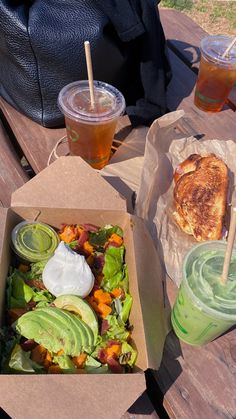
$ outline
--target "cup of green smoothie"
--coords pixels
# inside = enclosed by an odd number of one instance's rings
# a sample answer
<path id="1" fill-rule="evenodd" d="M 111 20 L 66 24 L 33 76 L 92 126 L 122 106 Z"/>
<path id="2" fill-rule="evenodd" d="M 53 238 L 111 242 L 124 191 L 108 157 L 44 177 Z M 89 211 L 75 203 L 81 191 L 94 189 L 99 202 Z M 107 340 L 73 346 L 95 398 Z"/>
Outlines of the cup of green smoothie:
<path id="1" fill-rule="evenodd" d="M 196 346 L 200 346 L 210 342 L 236 324 L 236 246 L 234 246 L 228 275 L 228 279 L 225 285 L 220 280 L 223 268 L 226 246 L 226 241 L 207 241 L 195 246 L 189 251 L 184 260 L 183 267 L 183 276 L 175 304 L 172 310 L 171 317 L 172 325 L 175 333 L 180 339 L 189 344 Z"/>

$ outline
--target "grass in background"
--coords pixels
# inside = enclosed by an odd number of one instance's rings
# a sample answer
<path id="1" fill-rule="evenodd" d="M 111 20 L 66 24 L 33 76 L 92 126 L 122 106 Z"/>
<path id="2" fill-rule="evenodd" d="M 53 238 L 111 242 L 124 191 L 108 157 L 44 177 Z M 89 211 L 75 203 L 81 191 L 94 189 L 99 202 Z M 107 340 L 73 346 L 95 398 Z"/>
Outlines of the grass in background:
<path id="1" fill-rule="evenodd" d="M 234 0 L 229 1 L 221 0 L 161 0 L 160 7 L 164 7 L 173 8 L 181 11 L 187 14 L 201 26 L 210 34 L 228 34 L 236 37 L 236 1 Z"/>
<path id="2" fill-rule="evenodd" d="M 171 8 L 175 8 L 175 9 L 183 11 L 184 10 L 191 10 L 193 6 L 193 1 L 191 0 L 161 0 L 161 6 Z"/>

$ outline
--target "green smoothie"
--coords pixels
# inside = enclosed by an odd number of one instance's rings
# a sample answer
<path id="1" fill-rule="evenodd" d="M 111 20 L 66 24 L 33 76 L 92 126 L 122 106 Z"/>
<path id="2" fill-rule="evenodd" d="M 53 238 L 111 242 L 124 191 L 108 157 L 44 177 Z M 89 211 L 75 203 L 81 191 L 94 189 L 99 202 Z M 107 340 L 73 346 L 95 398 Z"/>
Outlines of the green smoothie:
<path id="1" fill-rule="evenodd" d="M 171 316 L 172 326 L 177 336 L 182 340 L 193 345 L 202 345 L 211 341 L 227 330 L 236 323 L 236 247 L 234 246 L 228 277 L 226 285 L 223 285 L 220 280 L 223 268 L 224 258 L 226 247 L 226 242 L 220 241 L 210 241 L 199 244 L 193 247 L 186 257 L 183 266 L 183 279 L 179 291 Z"/>
<path id="2" fill-rule="evenodd" d="M 13 229 L 12 234 L 12 244 L 14 251 L 21 260 L 23 262 L 36 262 L 48 259 L 52 256 L 59 243 L 59 238 L 55 230 L 46 224 L 38 222 L 24 222 L 26 221 L 20 223 Z"/>

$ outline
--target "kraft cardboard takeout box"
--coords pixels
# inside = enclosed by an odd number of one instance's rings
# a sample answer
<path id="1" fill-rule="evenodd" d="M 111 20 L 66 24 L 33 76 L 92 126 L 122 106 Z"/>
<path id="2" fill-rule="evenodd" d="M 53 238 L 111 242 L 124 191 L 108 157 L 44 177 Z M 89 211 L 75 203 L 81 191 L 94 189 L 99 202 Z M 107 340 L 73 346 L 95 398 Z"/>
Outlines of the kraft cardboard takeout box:
<path id="1" fill-rule="evenodd" d="M 55 227 L 60 227 L 61 223 L 89 222 L 102 226 L 109 223 L 120 225 L 124 230 L 126 253 L 130 282 L 130 291 L 133 297 L 133 305 L 130 320 L 134 327 L 133 338 L 138 350 L 138 357 L 134 373 L 129 374 L 67 375 L 0 375 L 0 405 L 13 419 L 30 417 L 45 418 L 107 418 L 120 418 L 146 389 L 144 371 L 148 368 L 157 369 L 160 364 L 166 331 L 165 327 L 161 278 L 161 266 L 153 244 L 143 224 L 142 220 L 127 213 L 125 202 L 114 189 L 81 159 L 77 157 L 62 157 L 31 180 L 13 194 L 11 206 L 8 210 L 1 209 L 1 217 L 0 258 L 0 302 L 2 310 L 4 306 L 5 283 L 10 259 L 10 236 L 12 228 L 22 219 L 43 221 Z"/>

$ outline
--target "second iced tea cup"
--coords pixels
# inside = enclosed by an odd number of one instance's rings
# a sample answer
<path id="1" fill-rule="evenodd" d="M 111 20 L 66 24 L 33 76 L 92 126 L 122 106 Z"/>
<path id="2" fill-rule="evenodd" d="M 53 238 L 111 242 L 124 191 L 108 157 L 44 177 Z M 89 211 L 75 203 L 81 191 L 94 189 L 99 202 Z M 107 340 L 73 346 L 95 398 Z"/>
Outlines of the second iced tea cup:
<path id="1" fill-rule="evenodd" d="M 219 35 L 214 36 L 212 35 L 204 38 L 201 42 L 200 48 L 201 54 L 200 64 L 198 77 L 195 90 L 194 104 L 203 111 L 216 112 L 220 111 L 225 103 L 232 88 L 236 82 L 236 44 L 224 58 L 223 55 L 232 40 L 229 36 Z"/>
<path id="2" fill-rule="evenodd" d="M 125 100 L 122 94 L 114 87 L 106 83 L 98 81 L 94 81 L 94 88 L 95 104 L 93 108 L 91 104 L 88 80 L 84 80 L 71 83 L 67 85 L 60 91 L 58 99 L 58 104 L 65 117 L 65 121 L 70 153 L 81 157 L 95 169 L 102 169 L 108 163 L 110 156 L 112 143 L 118 119 L 123 114 L 125 107 Z"/>

